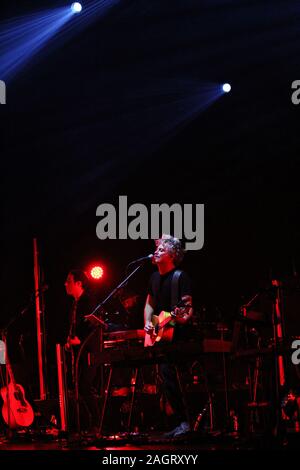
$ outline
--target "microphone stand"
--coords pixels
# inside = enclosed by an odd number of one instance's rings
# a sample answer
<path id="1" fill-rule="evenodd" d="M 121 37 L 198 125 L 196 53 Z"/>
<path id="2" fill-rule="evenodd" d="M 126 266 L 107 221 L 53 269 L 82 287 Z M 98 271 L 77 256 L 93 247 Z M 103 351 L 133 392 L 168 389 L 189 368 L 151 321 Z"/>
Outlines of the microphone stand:
<path id="1" fill-rule="evenodd" d="M 95 315 L 97 311 L 102 309 L 105 304 L 113 297 L 115 296 L 117 292 L 123 288 L 128 282 L 133 275 L 141 268 L 142 264 L 140 264 L 128 275 L 127 275 L 125 279 L 111 291 L 109 295 L 100 303 L 96 306 L 92 313 L 86 316 L 85 317 L 86 320 L 95 320 L 104 326 L 106 324 L 99 317 Z"/>

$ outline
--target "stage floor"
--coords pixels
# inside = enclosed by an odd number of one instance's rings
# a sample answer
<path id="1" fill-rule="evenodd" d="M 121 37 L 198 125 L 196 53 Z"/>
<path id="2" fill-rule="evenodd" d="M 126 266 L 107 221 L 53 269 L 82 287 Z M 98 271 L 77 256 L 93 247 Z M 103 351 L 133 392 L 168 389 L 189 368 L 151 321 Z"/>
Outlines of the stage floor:
<path id="1" fill-rule="evenodd" d="M 28 434 L 12 436 L 9 437 L 4 435 L 0 436 L 0 450 L 7 451 L 17 450 L 26 451 L 50 451 L 103 450 L 111 450 L 115 451 L 126 450 L 134 451 L 141 450 L 178 451 L 178 450 L 194 452 L 199 451 L 216 451 L 220 450 L 239 451 L 250 450 L 299 449 L 300 445 L 300 434 L 287 435 L 279 439 L 268 436 L 252 436 L 247 438 L 236 435 L 228 434 L 209 434 L 191 433 L 187 436 L 175 439 L 166 439 L 157 434 L 121 434 L 99 437 L 90 437 L 74 435 L 66 437 L 60 437 L 49 435 L 36 434 Z"/>

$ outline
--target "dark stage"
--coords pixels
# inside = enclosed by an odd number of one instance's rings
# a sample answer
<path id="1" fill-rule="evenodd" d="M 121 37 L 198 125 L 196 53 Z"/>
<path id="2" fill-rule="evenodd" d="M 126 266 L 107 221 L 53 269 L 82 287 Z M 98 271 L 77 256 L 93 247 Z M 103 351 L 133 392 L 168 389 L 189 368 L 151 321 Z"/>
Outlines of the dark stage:
<path id="1" fill-rule="evenodd" d="M 170 454 L 207 451 L 289 450 L 297 447 L 300 434 L 300 242 L 299 142 L 300 94 L 298 42 L 300 7 L 296 1 L 198 0 L 86 0 L 77 5 L 55 0 L 2 0 L 0 17 L 1 221 L 1 300 L 0 333 L 8 354 L 5 360 L 0 342 L 0 450 L 99 450 L 167 450 Z M 175 374 L 184 403 L 179 439 L 161 440 L 161 435 L 176 426 L 175 412 L 164 388 L 172 384 Z M 89 372 L 79 384 L 78 379 L 83 370 L 76 358 L 89 329 L 96 344 L 81 351 Z M 156 343 L 159 329 L 175 332 L 170 351 L 160 350 Z M 168 312 L 169 325 L 158 323 L 150 333 L 146 329 L 161 311 Z M 81 395 L 90 397 L 93 388 L 96 400 L 81 417 Z M 9 393 L 23 414 L 21 426 L 10 412 Z M 162 378 L 161 366 L 167 357 L 172 366 L 171 378 Z M 167 252 L 170 264 L 159 259 L 159 246 Z M 145 327 L 153 345 L 144 349 Z M 175 275 L 178 266 L 183 271 L 176 282 L 169 274 Z M 80 305 L 81 292 L 88 293 L 85 305 Z M 162 234 L 175 236 L 171 246 Z M 120 287 L 120 283 L 138 267 L 135 273 Z M 92 435 L 83 434 L 85 421 Z M 79 317 L 84 336 L 77 332 Z M 176 331 L 185 335 L 178 344 Z M 79 270 L 88 278 L 77 278 Z M 84 318 L 94 311 L 96 318 Z"/>

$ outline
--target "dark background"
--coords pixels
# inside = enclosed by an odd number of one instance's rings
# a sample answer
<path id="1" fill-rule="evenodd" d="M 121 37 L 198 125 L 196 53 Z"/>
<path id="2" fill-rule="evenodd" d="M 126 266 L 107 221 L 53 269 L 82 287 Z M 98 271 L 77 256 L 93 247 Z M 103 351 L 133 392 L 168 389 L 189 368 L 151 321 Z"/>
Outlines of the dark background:
<path id="1" fill-rule="evenodd" d="M 66 312 L 64 282 L 68 269 L 75 267 L 85 268 L 89 263 L 97 260 L 105 265 L 105 277 L 98 291 L 99 299 L 119 282 L 129 261 L 153 252 L 153 241 L 99 241 L 96 236 L 96 207 L 103 202 L 117 203 L 118 195 L 128 195 L 128 203 L 205 203 L 205 244 L 202 250 L 188 252 L 183 265 L 193 279 L 196 310 L 206 309 L 208 318 L 221 317 L 229 321 L 235 316 L 241 304 L 274 278 L 286 280 L 297 276 L 300 261 L 299 238 L 299 155 L 298 126 L 300 111 L 291 101 L 291 82 L 299 78 L 299 28 L 300 8 L 296 1 L 262 1 L 125 0 L 83 28 L 76 29 L 76 18 L 70 35 L 55 37 L 23 68 L 7 82 L 7 104 L 1 107 L 1 326 L 20 312 L 29 301 L 33 288 L 32 238 L 38 239 L 45 280 L 49 287 L 45 295 L 49 345 L 53 344 Z M 220 98 L 203 111 L 203 83 L 211 85 L 231 82 L 233 92 Z M 36 2 L 2 1 L 3 19 L 34 11 Z M 30 310 L 12 326 L 12 336 L 24 333 L 34 343 L 34 308 Z M 147 265 L 130 286 L 145 299 L 147 280 L 153 267 Z M 62 6 L 59 2 L 41 1 L 38 8 Z"/>

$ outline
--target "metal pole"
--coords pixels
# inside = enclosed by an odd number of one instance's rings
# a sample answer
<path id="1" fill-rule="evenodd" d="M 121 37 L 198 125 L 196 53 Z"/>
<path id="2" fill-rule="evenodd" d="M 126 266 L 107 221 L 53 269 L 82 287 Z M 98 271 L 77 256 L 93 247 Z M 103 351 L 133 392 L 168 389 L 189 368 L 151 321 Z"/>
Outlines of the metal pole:
<path id="1" fill-rule="evenodd" d="M 65 360 L 65 356 L 63 346 L 56 344 L 56 358 L 57 362 L 58 384 L 59 401 L 60 415 L 61 431 L 65 432 L 68 431 L 68 404 L 66 390 L 66 379 Z"/>
<path id="2" fill-rule="evenodd" d="M 42 328 L 41 317 L 43 312 L 41 310 L 41 298 L 40 300 L 41 292 L 40 285 L 39 266 L 38 253 L 37 240 L 35 237 L 33 240 L 34 270 L 34 283 L 36 315 L 37 342 L 38 364 L 39 382 L 40 400 L 46 400 L 46 393 L 44 377 L 43 358 L 43 339 L 44 333 Z"/>
<path id="3" fill-rule="evenodd" d="M 281 294 L 281 282 L 277 280 L 272 280 L 272 285 L 275 289 L 275 293 L 273 299 L 273 316 L 272 320 L 273 326 L 273 333 L 275 369 L 275 401 L 276 399 L 275 408 L 275 424 L 274 433 L 275 437 L 281 437 L 282 429 L 282 420 L 281 397 L 281 393 L 286 382 L 285 377 L 285 369 L 283 355 L 279 352 L 282 340 L 283 340 L 283 326 Z"/>
<path id="4" fill-rule="evenodd" d="M 280 346 L 280 342 L 282 342 L 283 338 L 283 325 L 282 312 L 281 289 L 281 285 L 280 281 L 276 280 L 272 280 L 272 284 L 276 289 L 276 294 L 274 307 L 275 309 L 274 334 L 275 342 L 275 346 Z M 279 383 L 282 388 L 285 384 L 285 371 L 283 355 L 279 354 L 277 355 L 278 361 Z"/>

